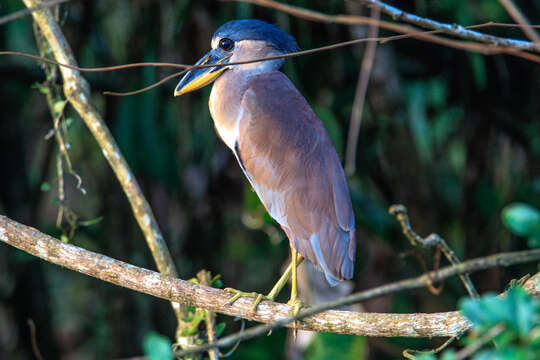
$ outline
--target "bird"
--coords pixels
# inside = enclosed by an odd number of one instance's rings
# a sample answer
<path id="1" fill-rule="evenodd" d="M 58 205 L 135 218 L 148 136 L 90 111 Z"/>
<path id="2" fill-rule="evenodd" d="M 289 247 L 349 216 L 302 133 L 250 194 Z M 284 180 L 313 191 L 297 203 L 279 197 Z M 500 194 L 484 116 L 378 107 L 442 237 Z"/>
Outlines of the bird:
<path id="1" fill-rule="evenodd" d="M 299 51 L 295 38 L 274 25 L 257 19 L 243 19 L 228 21 L 217 29 L 211 38 L 211 50 L 194 64 L 205 66 L 189 70 L 175 87 L 174 96 L 179 96 L 213 83 L 209 99 L 209 109 L 218 135 L 232 152 L 244 174 L 269 214 L 282 228 L 289 240 L 291 252 L 291 264 L 268 296 L 229 289 L 234 295 L 228 303 L 232 303 L 242 296 L 255 296 L 254 310 L 263 298 L 273 300 L 291 277 L 291 295 L 288 303 L 294 306 L 294 315 L 298 313 L 302 305 L 297 295 L 296 268 L 304 258 L 316 265 L 331 286 L 353 277 L 356 247 L 355 220 L 348 188 L 342 165 L 329 135 L 322 123 L 304 97 L 285 74 L 279 70 L 286 59 L 281 58 L 252 62 L 248 61 L 283 55 Z"/>

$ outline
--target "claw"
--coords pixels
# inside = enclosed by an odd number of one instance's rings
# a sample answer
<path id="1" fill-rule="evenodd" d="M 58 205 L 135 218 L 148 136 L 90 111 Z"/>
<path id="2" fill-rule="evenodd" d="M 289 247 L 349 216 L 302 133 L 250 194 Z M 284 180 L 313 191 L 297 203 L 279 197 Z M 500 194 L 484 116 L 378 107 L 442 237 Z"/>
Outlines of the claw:
<path id="1" fill-rule="evenodd" d="M 297 316 L 302 308 L 306 306 L 305 305 L 300 299 L 296 298 L 297 299 L 290 299 L 288 303 L 286 304 L 293 306 L 293 316 Z M 293 333 L 294 339 L 296 339 L 298 328 L 298 321 L 294 321 L 293 326 Z"/>
<path id="2" fill-rule="evenodd" d="M 244 297 L 253 298 L 255 299 L 252 306 L 252 311 L 256 312 L 257 307 L 259 304 L 263 299 L 272 301 L 273 299 L 267 296 L 254 292 L 244 292 L 236 289 L 230 288 L 223 289 L 229 293 L 233 293 L 234 295 L 228 300 L 227 304 L 229 305 L 233 305 L 235 301 L 237 301 L 240 297 Z"/>

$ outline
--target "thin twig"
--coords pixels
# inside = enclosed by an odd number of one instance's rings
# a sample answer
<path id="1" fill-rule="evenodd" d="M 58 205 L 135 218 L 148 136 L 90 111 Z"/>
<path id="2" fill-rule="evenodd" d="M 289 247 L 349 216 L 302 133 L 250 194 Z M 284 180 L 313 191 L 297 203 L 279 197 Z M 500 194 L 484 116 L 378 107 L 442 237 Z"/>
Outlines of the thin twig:
<path id="1" fill-rule="evenodd" d="M 185 73 L 190 70 L 186 69 L 172 74 L 167 76 L 152 84 L 146 87 L 136 90 L 128 92 L 119 92 L 105 91 L 104 90 L 103 95 L 117 96 L 129 96 L 134 95 L 145 92 L 149 90 L 159 86 L 164 83 Z"/>
<path id="2" fill-rule="evenodd" d="M 520 40 L 505 38 L 499 38 L 495 36 L 475 32 L 472 35 L 467 31 L 468 36 L 461 36 L 466 38 L 470 35 L 478 39 L 478 43 L 472 42 L 453 40 L 430 35 L 429 33 L 416 32 L 412 37 L 425 41 L 462 50 L 476 52 L 486 55 L 491 55 L 503 53 L 536 62 L 538 62 L 538 56 L 519 50 L 526 50 L 540 53 L 540 45 L 538 46 L 534 43 Z M 270 0 L 221 0 L 224 1 L 233 1 L 249 3 L 277 10 L 294 16 L 312 21 L 327 23 L 333 23 L 349 25 L 366 25 L 377 23 L 382 28 L 399 33 L 411 33 L 416 30 L 410 27 L 383 21 L 375 21 L 367 17 L 347 15 L 331 15 L 295 6 L 291 6 L 278 2 Z M 468 30 L 467 28 L 459 25 L 455 25 L 457 30 L 453 32 L 448 27 L 453 27 L 454 25 L 435 23 L 445 25 L 437 28 L 434 32 L 454 33 L 456 35 L 463 30 Z M 428 19 L 418 18 L 423 21 L 432 22 L 432 20 Z M 393 7 L 400 15 L 404 12 Z"/>
<path id="3" fill-rule="evenodd" d="M 85 72 L 101 72 L 114 71 L 142 67 L 167 67 L 180 68 L 188 70 L 214 67 L 247 64 L 306 55 L 352 45 L 365 42 L 376 41 L 383 43 L 393 40 L 409 38 L 420 38 L 427 41 L 437 39 L 436 43 L 440 43 L 445 46 L 445 39 L 430 36 L 442 32 L 439 30 L 424 31 L 388 23 L 392 25 L 394 31 L 404 35 L 376 38 L 365 38 L 352 40 L 306 50 L 285 54 L 248 60 L 218 64 L 192 65 L 172 63 L 152 62 L 145 62 L 103 67 L 86 68 L 60 62 L 33 55 L 15 51 L 0 51 L 0 55 L 8 55 L 25 57 L 40 61 L 54 64 L 74 70 Z M 454 47 L 465 50 L 476 51 L 486 55 L 490 55 L 499 53 L 497 49 L 485 45 L 458 41 Z M 382 22 L 379 20 L 370 19 L 368 23 L 362 22 L 356 24 L 352 22 L 348 25 L 374 25 L 379 26 Z M 493 22 L 484 24 L 472 25 L 475 27 L 492 26 Z M 424 39 L 426 36 L 428 40 Z"/>
<path id="4" fill-rule="evenodd" d="M 36 328 L 34 321 L 32 319 L 28 319 L 27 322 L 28 325 L 30 330 L 30 335 L 32 350 L 35 357 L 39 360 L 43 360 L 43 358 L 40 351 L 37 343 Z"/>
<path id="5" fill-rule="evenodd" d="M 425 248 L 429 248 L 435 246 L 443 252 L 449 262 L 453 265 L 457 265 L 461 263 L 459 259 L 452 249 L 448 245 L 444 239 L 437 234 L 430 234 L 427 238 L 423 238 L 413 231 L 412 227 L 411 227 L 406 207 L 402 205 L 392 205 L 389 209 L 389 213 L 395 216 L 398 221 L 401 225 L 403 233 L 409 240 L 412 246 L 421 246 Z M 470 297 L 474 299 L 479 297 L 478 293 L 468 274 L 465 273 L 458 275 Z M 416 351 L 419 353 L 437 353 L 448 346 L 448 345 L 461 336 L 461 334 L 456 334 L 456 335 L 447 340 L 443 345 L 435 349 L 426 351 Z M 415 350 L 406 349 L 403 354 L 406 358 L 409 352 L 415 352 Z M 437 262 L 436 268 L 438 266 L 438 255 L 436 256 Z M 431 290 L 432 286 L 428 286 Z"/>
<path id="6" fill-rule="evenodd" d="M 240 337 L 236 342 L 231 348 L 230 350 L 225 353 L 221 353 L 220 351 L 220 355 L 222 358 L 226 358 L 232 355 L 236 350 L 239 346 L 242 340 Z M 241 321 L 241 327 L 239 331 L 238 330 L 238 334 L 242 334 L 244 332 L 245 328 L 245 323 L 246 323 L 245 319 L 237 317 L 234 321 Z"/>
<path id="7" fill-rule="evenodd" d="M 402 10 L 378 0 L 356 0 L 372 6 L 376 6 L 380 8 L 382 12 L 392 17 L 393 20 L 400 21 L 415 25 L 424 28 L 440 30 L 446 34 L 461 38 L 494 45 L 501 47 L 540 52 L 540 44 L 514 39 L 504 38 L 482 33 L 468 29 L 461 25 L 453 23 L 454 24 L 440 22 L 432 19 L 421 17 L 411 13 L 406 12 Z"/>
<path id="8" fill-rule="evenodd" d="M 368 42 L 365 48 L 354 100 L 351 114 L 346 151 L 345 170 L 348 175 L 354 174 L 356 167 L 356 153 L 359 134 L 362 121 L 363 111 L 368 85 L 377 46 L 377 42 Z M 368 38 L 374 38 L 378 37 L 379 25 L 369 25 Z M 374 7 L 371 11 L 371 19 L 380 20 L 380 10 Z"/>
<path id="9" fill-rule="evenodd" d="M 149 62 L 128 64 L 106 67 L 84 68 L 55 61 L 34 55 L 13 51 L 0 51 L 0 55 L 8 55 L 25 57 L 34 59 L 43 62 L 55 64 L 73 70 L 84 72 L 101 72 L 149 66 L 158 67 L 164 67 L 183 68 L 184 70 L 169 75 L 151 85 L 138 90 L 127 92 L 117 92 L 105 91 L 103 95 L 122 96 L 128 96 L 138 94 L 147 91 L 189 71 L 194 69 L 225 66 L 245 64 L 299 56 L 311 54 L 366 42 L 379 42 L 382 44 L 392 41 L 410 38 L 421 38 L 421 34 L 427 35 L 441 33 L 441 30 L 433 30 L 431 31 L 408 31 L 406 34 L 379 38 L 367 38 L 351 40 L 317 48 L 281 55 L 223 64 L 205 65 L 190 65 L 170 63 Z M 452 47 L 478 52 L 487 55 L 492 55 L 500 53 L 504 53 L 525 59 L 536 63 L 540 63 L 540 57 L 535 55 L 511 49 L 497 49 L 487 46 L 473 46 L 473 48 L 466 48 L 455 46 Z M 473 25 L 466 28 L 477 28 L 493 26 L 520 27 L 520 25 L 510 24 L 501 24 L 489 22 L 483 24 Z M 435 38 L 439 41 L 431 41 L 442 45 L 451 46 L 445 43 L 446 39 Z M 381 22 L 370 23 L 377 24 Z M 431 40 L 422 39 L 426 41 Z"/>
<path id="10" fill-rule="evenodd" d="M 525 25 L 510 23 L 504 23 L 488 22 L 483 24 L 468 26 L 464 28 L 469 29 L 471 29 L 488 27 L 492 27 L 513 28 L 518 28 L 520 29 L 525 27 L 529 27 L 535 29 L 540 29 L 540 25 Z"/>
<path id="11" fill-rule="evenodd" d="M 31 14 L 46 39 L 57 62 L 69 65 L 70 68 L 64 66 L 60 67 L 64 82 L 64 92 L 66 97 L 84 121 L 96 139 L 105 157 L 114 171 L 129 201 L 136 219 L 143 232 L 159 271 L 170 276 L 176 277 L 177 273 L 174 263 L 149 204 L 142 192 L 138 183 L 105 123 L 99 114 L 90 103 L 90 92 L 88 84 L 78 71 L 71 69 L 77 66 L 74 56 L 68 43 L 49 9 L 42 9 Z M 183 319 L 186 314 L 186 308 L 175 302 L 171 304 L 177 319 L 178 325 L 177 335 L 182 332 Z M 30 9 L 43 5 L 42 0 L 23 0 L 24 4 Z"/>
<path id="12" fill-rule="evenodd" d="M 290 317 L 292 306 L 269 301 L 261 301 L 257 312 L 252 311 L 253 299 L 240 298 L 232 305 L 227 304 L 231 294 L 223 290 L 213 288 L 174 278 L 128 264 L 57 240 L 32 228 L 20 224 L 4 216 L 0 216 L 0 241 L 53 263 L 117 285 L 167 300 L 233 316 L 271 324 L 246 330 L 242 335 L 233 335 L 222 338 L 212 345 L 202 348 L 197 347 L 195 351 L 207 351 L 211 348 L 217 347 L 230 346 L 239 340 L 263 335 L 273 329 L 284 326 L 291 326 L 290 322 L 303 319 L 297 326 L 302 330 L 320 331 L 384 337 L 392 336 L 413 337 L 450 337 L 470 328 L 471 324 L 457 311 L 432 314 L 390 314 L 364 313 L 336 310 L 327 310 L 384 295 L 424 287 L 433 276 L 442 279 L 459 274 L 472 272 L 496 266 L 504 266 L 540 260 L 540 249 L 497 254 L 467 261 L 416 277 L 395 282 L 357 293 L 336 301 L 330 302 L 301 311 L 297 318 Z M 537 296 L 539 290 L 534 286 L 524 286 Z M 535 281 L 540 277 L 539 273 L 527 281 Z"/>
<path id="13" fill-rule="evenodd" d="M 58 199 L 59 205 L 56 223 L 57 228 L 61 229 L 62 222 L 65 206 L 64 178 L 63 173 L 63 167 L 62 154 L 58 152 L 57 157 L 56 168 L 57 172 L 58 190 Z"/>
<path id="14" fill-rule="evenodd" d="M 389 211 L 390 214 L 395 216 L 398 221 L 401 225 L 403 233 L 409 240 L 412 246 L 421 246 L 425 248 L 429 248 L 435 246 L 440 246 L 444 254 L 452 265 L 456 265 L 460 263 L 459 259 L 447 244 L 445 240 L 437 234 L 432 234 L 425 238 L 423 238 L 414 232 L 410 225 L 410 222 L 407 214 L 407 210 L 405 206 L 399 204 L 390 206 Z M 462 274 L 459 276 L 471 298 L 478 298 L 478 294 L 468 274 Z"/>
<path id="15" fill-rule="evenodd" d="M 55 135 L 56 142 L 58 146 L 58 150 L 56 165 L 57 182 L 58 204 L 58 210 L 56 222 L 56 227 L 62 230 L 62 221 L 64 217 L 64 213 L 69 210 L 66 205 L 63 160 L 65 158 L 71 173 L 74 173 L 64 140 L 59 128 L 59 124 L 63 116 L 68 101 L 62 99 L 62 94 L 61 87 L 58 83 L 58 68 L 52 64 L 46 63 L 42 64 L 46 77 L 46 81 L 41 85 L 40 92 L 44 92 L 50 114 L 53 121 L 53 130 L 49 133 Z M 34 21 L 33 30 L 40 57 L 47 58 L 51 52 L 47 42 L 36 23 Z M 58 18 L 58 6 L 51 10 L 54 11 L 54 16 Z M 56 105 L 60 101 L 62 104 L 61 108 L 57 110 Z M 44 87 L 48 91 L 42 91 Z M 82 178 L 76 174 L 79 180 Z M 50 137 L 46 134 L 45 139 Z"/>
<path id="16" fill-rule="evenodd" d="M 34 7 L 17 11 L 11 14 L 4 16 L 0 18 L 0 26 L 12 21 L 22 18 L 32 13 L 32 12 L 55 6 L 65 2 L 72 1 L 70 0 L 49 0 L 41 5 Z"/>
<path id="17" fill-rule="evenodd" d="M 516 5 L 510 0 L 498 0 L 515 22 L 523 26 L 522 30 L 528 38 L 538 45 L 540 45 L 540 37 L 536 31 L 532 28 L 529 21 Z"/>
<path id="18" fill-rule="evenodd" d="M 181 68 L 187 70 L 214 67 L 244 64 L 307 55 L 323 51 L 332 50 L 341 47 L 349 46 L 365 42 L 376 41 L 382 43 L 409 38 L 420 37 L 421 34 L 428 35 L 443 33 L 441 30 L 420 31 L 412 28 L 398 27 L 393 31 L 405 33 L 403 35 L 399 35 L 387 37 L 357 39 L 311 49 L 275 56 L 221 64 L 192 65 L 162 62 L 143 62 L 103 67 L 81 67 L 70 64 L 61 63 L 53 60 L 30 54 L 14 51 L 0 51 L 0 56 L 10 55 L 30 58 L 39 61 L 57 65 L 82 72 L 104 72 L 131 69 L 141 67 L 164 67 Z M 463 28 L 470 29 L 493 27 L 523 28 L 523 25 L 502 23 L 487 22 L 481 24 L 471 25 Z M 499 53 L 492 47 L 480 47 L 485 55 L 491 55 Z M 350 25 L 375 25 L 380 26 L 381 20 L 377 21 L 371 21 L 367 24 L 360 22 L 357 24 L 349 22 L 345 22 Z M 534 57 L 523 57 L 531 61 L 540 62 L 540 58 Z M 540 28 L 540 25 L 530 25 L 534 28 Z M 522 56 L 532 54 L 520 53 Z M 516 55 L 516 53 L 511 54 Z"/>
<path id="19" fill-rule="evenodd" d="M 215 321 L 215 314 L 209 310 L 205 310 L 205 321 L 207 337 L 209 343 L 215 342 L 217 338 L 216 334 Z M 211 276 L 210 271 L 202 270 L 197 274 L 197 278 L 200 284 L 207 286 L 212 286 L 211 281 Z M 213 348 L 208 350 L 210 360 L 219 360 L 219 348 Z"/>
<path id="20" fill-rule="evenodd" d="M 402 351 L 402 356 L 407 359 L 411 359 L 413 360 L 417 358 L 418 356 L 426 354 L 437 354 L 449 346 L 457 337 L 452 337 L 448 339 L 442 344 L 436 348 L 432 349 L 424 350 L 406 349 Z"/>
<path id="21" fill-rule="evenodd" d="M 455 354 L 453 360 L 462 360 L 467 358 L 473 354 L 481 348 L 481 347 L 495 338 L 504 331 L 505 327 L 504 324 L 497 324 L 488 331 L 482 336 L 472 343 Z"/>
<path id="22" fill-rule="evenodd" d="M 382 13 L 392 8 L 396 16 L 405 14 L 411 17 L 416 17 L 420 23 L 425 23 L 428 28 L 467 39 L 473 39 L 479 43 L 475 43 L 453 40 L 427 35 L 417 35 L 420 39 L 465 50 L 468 45 L 474 45 L 478 52 L 480 43 L 493 45 L 490 49 L 507 49 L 532 51 L 540 53 L 540 47 L 531 42 L 514 39 L 502 38 L 473 31 L 467 30 L 464 26 L 440 23 L 429 19 L 425 19 L 412 14 L 408 14 L 396 8 L 387 5 L 381 8 Z M 408 26 L 400 25 L 391 22 L 383 21 L 376 21 L 368 17 L 353 15 L 332 15 L 315 11 L 270 0 L 223 0 L 249 3 L 277 10 L 301 18 L 312 21 L 327 23 L 336 23 L 348 25 L 364 25 L 377 24 L 382 28 L 399 33 L 409 33 L 417 30 Z M 366 0 L 366 2 L 375 4 L 379 1 Z M 468 36 L 458 36 L 465 32 Z M 476 51 L 470 48 L 471 51 Z"/>

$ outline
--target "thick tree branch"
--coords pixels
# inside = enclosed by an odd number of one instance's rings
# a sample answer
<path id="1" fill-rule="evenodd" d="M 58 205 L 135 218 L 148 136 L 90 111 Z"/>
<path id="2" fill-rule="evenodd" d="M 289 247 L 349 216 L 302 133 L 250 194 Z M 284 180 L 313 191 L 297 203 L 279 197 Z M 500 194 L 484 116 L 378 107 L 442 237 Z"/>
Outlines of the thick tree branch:
<path id="1" fill-rule="evenodd" d="M 227 304 L 230 297 L 230 293 L 217 289 L 173 278 L 145 269 L 141 268 L 59 241 L 32 228 L 18 223 L 4 216 L 0 216 L 0 241 L 50 262 L 120 286 L 171 301 L 206 309 L 210 311 L 271 324 L 246 330 L 243 335 L 248 338 L 261 335 L 276 327 L 290 326 L 292 309 L 289 305 L 266 301 L 261 302 L 256 313 L 252 309 L 252 299 L 240 298 L 232 305 Z M 499 254 L 464 262 L 456 266 L 452 266 L 411 279 L 403 280 L 351 295 L 337 301 L 306 309 L 298 315 L 303 319 L 298 325 L 300 329 L 307 330 L 384 337 L 448 337 L 456 335 L 469 327 L 469 323 L 457 311 L 431 314 L 399 314 L 359 313 L 347 311 L 328 310 L 344 304 L 349 304 L 394 292 L 424 287 L 432 277 L 436 277 L 440 279 L 466 272 L 471 272 L 495 266 L 506 266 L 540 259 L 540 249 Z M 235 343 L 238 338 L 226 337 L 217 341 L 214 346 L 229 346 Z M 534 290 L 536 295 L 540 290 L 537 285 L 529 288 Z"/>
<path id="2" fill-rule="evenodd" d="M 110 132 L 100 115 L 90 103 L 90 92 L 88 82 L 80 75 L 79 71 L 62 66 L 60 70 L 64 81 L 64 92 L 66 97 L 84 121 L 97 141 L 120 183 L 129 201 L 136 219 L 143 232 L 154 259 L 160 272 L 173 277 L 177 277 L 177 271 L 149 204 L 142 193 L 139 185 Z M 40 10 L 31 12 L 34 20 L 38 25 L 44 37 L 48 42 L 55 57 L 58 62 L 73 66 L 77 66 L 73 53 L 60 28 L 48 8 L 44 8 Z M 172 307 L 180 325 L 185 315 L 185 309 L 178 304 L 173 303 Z M 41 8 L 45 4 L 40 0 L 22 0 L 29 9 Z"/>

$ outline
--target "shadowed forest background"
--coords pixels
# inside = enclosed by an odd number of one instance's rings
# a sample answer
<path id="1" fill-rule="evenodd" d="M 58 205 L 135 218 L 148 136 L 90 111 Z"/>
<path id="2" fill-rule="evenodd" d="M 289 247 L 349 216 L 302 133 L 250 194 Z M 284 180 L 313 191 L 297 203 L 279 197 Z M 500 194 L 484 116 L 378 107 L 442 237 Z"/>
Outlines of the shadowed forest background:
<path id="1" fill-rule="evenodd" d="M 422 236 L 437 231 L 462 259 L 528 248 L 526 239 L 511 235 L 501 220 L 502 207 L 517 201 L 540 207 L 540 66 L 508 55 L 483 56 L 410 39 L 378 45 L 368 90 L 358 145 L 356 173 L 348 178 L 357 224 L 358 246 L 354 285 L 355 291 L 422 274 L 425 270 L 387 209 L 392 203 L 406 204 L 414 229 Z M 216 135 L 207 105 L 211 87 L 174 99 L 175 80 L 143 94 L 126 97 L 103 96 L 102 91 L 128 91 L 141 88 L 177 70 L 161 67 L 84 74 L 92 88 L 92 101 L 103 116 L 147 196 L 182 278 L 189 279 L 202 268 L 222 276 L 223 285 L 249 291 L 268 292 L 289 259 L 289 245 L 284 233 L 268 215 L 238 167 L 235 158 Z M 73 212 L 71 225 L 65 220 L 61 230 L 56 227 L 58 204 L 56 165 L 57 143 L 44 138 L 53 126 L 45 98 L 36 85 L 45 81 L 43 70 L 35 61 L 12 57 L 0 57 L 0 213 L 77 245 L 144 268 L 156 269 L 122 189 L 90 133 L 71 107 L 66 108 L 71 162 L 82 179 L 86 195 L 76 188 L 77 180 L 66 172 L 66 205 Z M 7 246 L 0 246 L 0 359 L 33 359 L 27 318 L 36 323 L 38 345 L 46 359 L 116 359 L 143 354 L 143 337 L 153 331 L 173 338 L 176 322 L 168 302 L 99 281 L 45 262 Z M 274 23 L 295 37 L 302 50 L 366 36 L 367 28 L 315 23 L 251 5 L 211 1 L 96 0 L 70 2 L 60 8 L 61 25 L 80 66 L 93 67 L 147 61 L 158 61 L 191 64 L 208 51 L 214 30 L 228 20 L 251 17 Z M 322 119 L 343 161 L 350 117 L 364 46 L 359 45 L 287 60 L 283 69 Z M 422 348 L 440 344 L 440 340 L 378 339 L 319 333 L 304 355 L 304 359 L 392 359 L 406 347 Z M 469 25 L 487 22 L 512 22 L 502 6 L 494 0 L 394 1 L 403 10 L 445 22 Z M 429 312 L 453 310 L 465 291 L 458 279 L 449 279 L 438 296 L 424 289 L 374 299 L 361 304 L 366 312 Z M 285 359 L 286 330 L 281 329 L 268 336 L 243 343 L 230 359 Z M 38 54 L 30 17 L 0 25 L 0 49 Z M 535 271 L 535 264 L 497 268 L 471 275 L 479 292 L 501 291 L 510 280 Z M 296 0 L 287 2 L 324 12 L 370 15 L 367 10 L 353 1 Z M 540 24 L 540 1 L 515 1 L 533 24 Z M 0 16 L 24 8 L 20 0 L 1 0 Z M 488 32 L 516 38 L 525 38 L 519 29 L 492 29 Z M 237 330 L 240 324 L 220 315 L 228 333 Z M 425 251 L 428 269 L 433 267 L 432 252 Z M 278 301 L 287 301 L 286 289 Z"/>

